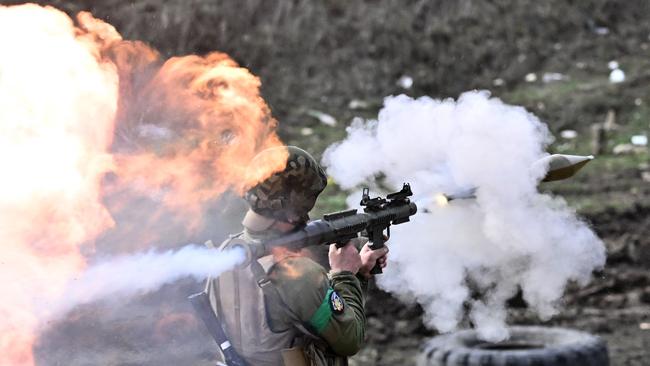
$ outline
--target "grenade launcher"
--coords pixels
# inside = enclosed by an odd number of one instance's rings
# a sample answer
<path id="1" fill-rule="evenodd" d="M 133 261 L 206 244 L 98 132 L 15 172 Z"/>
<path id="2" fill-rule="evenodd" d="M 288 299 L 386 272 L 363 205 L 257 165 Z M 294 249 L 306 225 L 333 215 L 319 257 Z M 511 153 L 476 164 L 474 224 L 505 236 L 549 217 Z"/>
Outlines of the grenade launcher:
<path id="1" fill-rule="evenodd" d="M 368 188 L 364 188 L 360 204 L 365 212 L 357 212 L 357 208 L 324 215 L 323 219 L 311 221 L 302 228 L 277 238 L 258 243 L 234 243 L 233 247 L 242 246 L 247 255 L 248 262 L 271 254 L 273 248 L 281 247 L 293 250 L 298 250 L 308 246 L 324 244 L 336 244 L 340 246 L 345 245 L 348 241 L 361 235 L 369 238 L 371 249 L 376 250 L 382 248 L 390 235 L 390 226 L 409 222 L 411 216 L 417 212 L 417 206 L 408 198 L 413 195 L 409 184 L 405 183 L 400 191 L 389 194 L 384 198 L 378 197 L 370 198 Z M 383 272 L 379 266 L 375 266 L 371 273 L 375 274 Z"/>

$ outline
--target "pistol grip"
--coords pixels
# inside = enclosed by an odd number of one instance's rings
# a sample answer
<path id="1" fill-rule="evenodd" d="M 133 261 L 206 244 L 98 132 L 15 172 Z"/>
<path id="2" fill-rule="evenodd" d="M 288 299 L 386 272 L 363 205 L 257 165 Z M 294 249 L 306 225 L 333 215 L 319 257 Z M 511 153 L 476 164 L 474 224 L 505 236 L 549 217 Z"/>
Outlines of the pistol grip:
<path id="1" fill-rule="evenodd" d="M 370 274 L 374 275 L 377 274 L 382 274 L 383 272 L 382 268 L 378 265 L 380 264 L 375 264 L 375 266 L 371 269 Z"/>
<path id="2" fill-rule="evenodd" d="M 375 241 L 371 242 L 370 247 L 373 250 L 377 250 L 382 248 L 385 247 L 385 239 L 382 232 L 380 230 L 379 235 L 374 236 Z M 383 273 L 382 269 L 378 263 L 376 263 L 374 267 L 371 269 L 370 274 L 374 275 Z"/>

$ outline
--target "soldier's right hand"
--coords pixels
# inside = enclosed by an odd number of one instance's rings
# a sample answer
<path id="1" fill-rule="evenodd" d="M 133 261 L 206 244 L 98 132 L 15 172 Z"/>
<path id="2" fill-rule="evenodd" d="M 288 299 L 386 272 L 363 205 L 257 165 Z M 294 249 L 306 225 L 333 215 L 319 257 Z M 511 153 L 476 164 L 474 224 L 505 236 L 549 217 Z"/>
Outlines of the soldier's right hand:
<path id="1" fill-rule="evenodd" d="M 362 264 L 361 258 L 357 249 L 352 240 L 339 249 L 335 244 L 330 245 L 329 252 L 329 260 L 332 273 L 333 272 L 349 271 L 353 274 L 357 274 Z"/>

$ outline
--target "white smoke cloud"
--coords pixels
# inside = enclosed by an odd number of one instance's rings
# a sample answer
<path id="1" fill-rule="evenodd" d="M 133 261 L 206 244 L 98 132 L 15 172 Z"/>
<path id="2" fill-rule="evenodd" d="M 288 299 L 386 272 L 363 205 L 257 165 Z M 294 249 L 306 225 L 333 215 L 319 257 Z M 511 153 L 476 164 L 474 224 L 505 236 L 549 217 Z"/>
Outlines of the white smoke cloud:
<path id="1" fill-rule="evenodd" d="M 48 304 L 47 310 L 49 318 L 61 316 L 76 306 L 116 296 L 123 299 L 130 296 L 143 294 L 156 290 L 162 286 L 183 278 L 191 277 L 199 281 L 211 277 L 216 277 L 226 271 L 230 270 L 245 260 L 245 254 L 242 250 L 234 249 L 226 251 L 221 251 L 195 245 L 187 245 L 180 249 L 157 252 L 152 250 L 147 252 L 120 256 L 101 261 L 91 266 L 85 271 L 81 273 L 69 283 L 64 294 L 56 304 Z"/>
<path id="2" fill-rule="evenodd" d="M 390 265 L 378 281 L 381 287 L 402 297 L 416 300 L 424 307 L 426 324 L 443 332 L 454 330 L 464 317 L 464 305 L 470 305 L 469 316 L 483 338 L 495 341 L 507 338 L 505 301 L 522 288 L 525 301 L 545 320 L 557 312 L 557 304 L 569 280 L 584 284 L 589 281 L 593 270 L 605 264 L 604 244 L 561 198 L 539 193 L 536 187 L 548 168 L 534 162 L 547 155 L 543 150 L 553 140 L 545 124 L 522 108 L 507 105 L 485 92 L 466 92 L 456 100 L 436 100 L 426 97 L 415 99 L 402 95 L 388 98 L 376 121 L 355 120 L 348 130 L 348 138 L 325 151 L 324 161 L 329 173 L 343 188 L 350 189 L 362 184 L 378 187 L 377 177 L 382 177 L 381 185 L 398 189 L 404 181 L 412 184 L 419 212 L 410 223 L 392 229 Z M 478 186 L 475 200 L 453 200 L 445 207 L 436 203 L 436 194 L 464 191 Z M 472 299 L 471 290 L 479 290 L 483 297 Z"/>

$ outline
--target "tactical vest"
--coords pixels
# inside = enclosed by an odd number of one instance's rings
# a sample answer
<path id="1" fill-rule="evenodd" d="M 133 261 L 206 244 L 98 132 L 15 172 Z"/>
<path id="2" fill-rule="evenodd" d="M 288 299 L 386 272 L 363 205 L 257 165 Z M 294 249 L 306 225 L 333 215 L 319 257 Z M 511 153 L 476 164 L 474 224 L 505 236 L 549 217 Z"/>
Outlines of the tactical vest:
<path id="1" fill-rule="evenodd" d="M 254 261 L 244 267 L 240 267 L 222 274 L 217 278 L 208 280 L 206 288 L 213 309 L 222 323 L 232 345 L 243 358 L 252 366 L 347 366 L 347 358 L 334 356 L 325 351 L 322 340 L 308 331 L 301 323 L 299 319 L 292 319 L 293 326 L 285 331 L 276 332 L 270 328 L 267 315 L 266 301 L 281 301 L 278 296 L 272 295 L 275 289 L 266 276 L 274 263 L 274 256 L 267 256 Z M 230 238 L 221 245 L 219 249 L 226 249 L 235 240 L 254 241 L 245 234 L 241 233 Z"/>

